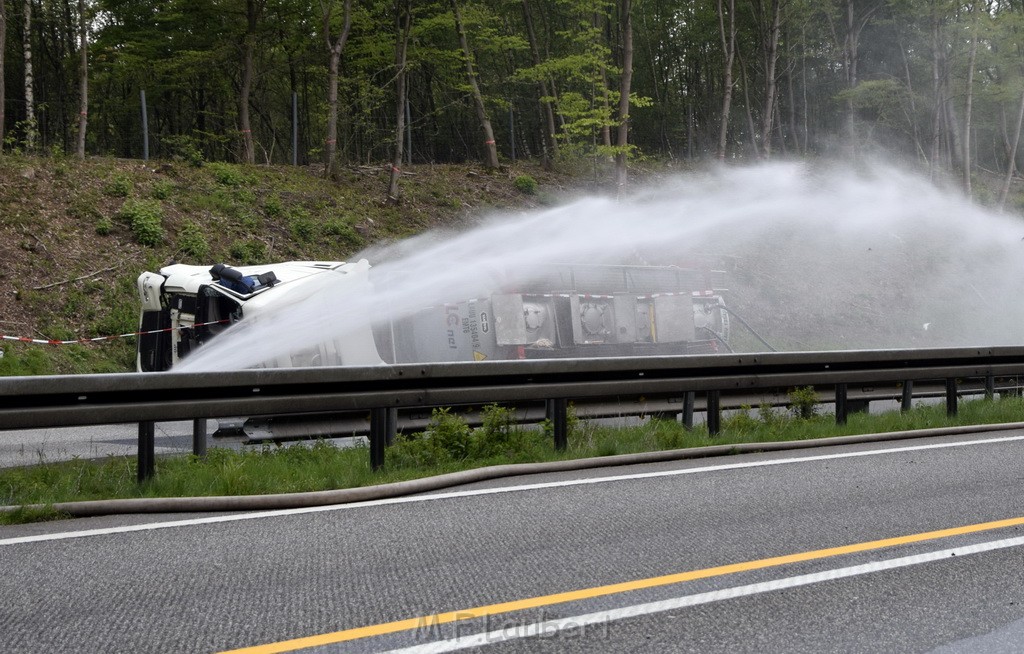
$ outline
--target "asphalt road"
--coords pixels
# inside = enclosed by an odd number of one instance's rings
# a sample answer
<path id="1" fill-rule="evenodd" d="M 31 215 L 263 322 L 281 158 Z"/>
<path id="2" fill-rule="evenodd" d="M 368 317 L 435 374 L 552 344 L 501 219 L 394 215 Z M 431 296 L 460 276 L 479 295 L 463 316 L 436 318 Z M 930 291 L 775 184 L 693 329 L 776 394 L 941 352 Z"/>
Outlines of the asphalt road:
<path id="1" fill-rule="evenodd" d="M 413 651 L 562 652 L 1013 652 L 1024 639 L 1024 431 L 689 461 L 500 480 L 419 497 L 318 510 L 218 516 L 130 516 L 0 528 L 0 641 L 5 652 L 212 652 L 272 644 L 265 651 L 367 652 L 409 648 Z"/>

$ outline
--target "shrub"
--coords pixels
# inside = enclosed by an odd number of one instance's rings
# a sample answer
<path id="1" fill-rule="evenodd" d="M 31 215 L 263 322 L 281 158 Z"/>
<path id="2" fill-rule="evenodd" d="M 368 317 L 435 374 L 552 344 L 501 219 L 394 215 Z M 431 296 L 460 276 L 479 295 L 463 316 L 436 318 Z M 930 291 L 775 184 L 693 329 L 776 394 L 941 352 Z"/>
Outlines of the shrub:
<path id="1" fill-rule="evenodd" d="M 800 388 L 795 388 L 789 391 L 787 395 L 790 403 L 790 409 L 793 415 L 801 419 L 809 419 L 815 415 L 818 398 L 816 390 L 811 386 L 807 386 Z"/>
<path id="2" fill-rule="evenodd" d="M 206 166 L 211 172 L 218 183 L 225 186 L 241 186 L 249 181 L 247 178 L 236 166 L 224 163 L 211 163 Z"/>
<path id="3" fill-rule="evenodd" d="M 363 247 L 364 241 L 362 236 L 354 229 L 352 225 L 342 219 L 331 219 L 324 224 L 323 231 L 328 235 L 335 237 L 339 244 L 355 248 Z"/>
<path id="4" fill-rule="evenodd" d="M 538 188 L 538 182 L 532 177 L 528 175 L 523 175 L 516 178 L 513 183 L 514 187 L 521 192 L 528 195 L 536 195 Z"/>
<path id="5" fill-rule="evenodd" d="M 124 175 L 116 175 L 113 179 L 109 180 L 103 187 L 104 194 L 113 197 L 125 197 L 129 196 L 133 189 L 133 183 L 130 178 Z"/>
<path id="6" fill-rule="evenodd" d="M 127 222 L 139 243 L 148 246 L 156 246 L 162 242 L 164 233 L 162 225 L 163 211 L 160 201 L 130 199 L 124 203 L 118 216 Z"/>
<path id="7" fill-rule="evenodd" d="M 204 157 L 196 139 L 189 135 L 163 136 L 162 143 L 170 152 L 172 157 L 184 160 L 194 167 L 201 167 L 204 162 Z"/>
<path id="8" fill-rule="evenodd" d="M 317 224 L 304 212 L 296 214 L 289 222 L 289 226 L 291 235 L 296 241 L 308 243 L 317 238 L 318 234 Z"/>
<path id="9" fill-rule="evenodd" d="M 267 258 L 267 252 L 265 244 L 259 241 L 253 240 L 235 241 L 230 248 L 230 253 L 233 259 L 238 263 L 242 265 L 251 265 L 264 262 Z"/>
<path id="10" fill-rule="evenodd" d="M 451 413 L 450 408 L 435 408 L 432 412 L 431 419 L 425 434 L 430 440 L 452 460 L 464 459 L 468 454 L 470 442 L 470 428 L 464 419 L 457 415 Z"/>
<path id="11" fill-rule="evenodd" d="M 513 411 L 495 404 L 491 404 L 484 407 L 482 411 L 482 426 L 473 432 L 472 450 L 475 457 L 489 457 L 507 451 L 508 447 L 517 428 Z"/>
<path id="12" fill-rule="evenodd" d="M 278 218 L 284 214 L 284 209 L 283 204 L 279 196 L 273 195 L 265 199 L 263 207 L 265 215 L 269 218 Z"/>
<path id="13" fill-rule="evenodd" d="M 747 433 L 756 431 L 760 424 L 758 420 L 750 415 L 751 406 L 743 405 L 738 412 L 731 416 L 722 420 L 722 428 L 733 433 Z"/>
<path id="14" fill-rule="evenodd" d="M 113 228 L 113 224 L 109 217 L 101 216 L 97 221 L 95 227 L 95 232 L 99 235 L 104 236 L 108 235 Z"/>
<path id="15" fill-rule="evenodd" d="M 198 260 L 203 260 L 208 256 L 210 248 L 205 236 L 200 226 L 193 221 L 189 221 L 183 226 L 178 235 L 178 247 L 184 253 Z"/>
<path id="16" fill-rule="evenodd" d="M 153 184 L 151 192 L 152 197 L 159 200 L 166 200 L 171 196 L 174 186 L 170 181 L 158 181 Z"/>

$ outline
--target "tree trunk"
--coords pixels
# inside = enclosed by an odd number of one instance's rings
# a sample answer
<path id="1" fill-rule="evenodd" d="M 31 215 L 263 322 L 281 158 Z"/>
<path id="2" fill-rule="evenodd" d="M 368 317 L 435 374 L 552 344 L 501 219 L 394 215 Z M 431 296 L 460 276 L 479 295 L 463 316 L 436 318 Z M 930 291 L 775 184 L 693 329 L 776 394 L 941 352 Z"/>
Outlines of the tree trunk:
<path id="1" fill-rule="evenodd" d="M 5 84 L 5 57 L 7 25 L 6 4 L 4 0 L 0 0 L 0 154 L 3 150 L 3 144 L 5 133 L 5 95 L 6 91 Z"/>
<path id="2" fill-rule="evenodd" d="M 624 191 L 627 183 L 628 139 L 629 116 L 633 61 L 632 6 L 632 0 L 620 0 L 622 39 L 622 55 L 618 113 L 618 126 L 616 142 L 617 151 L 616 156 L 616 183 L 619 194 Z"/>
<path id="3" fill-rule="evenodd" d="M 79 94 L 80 98 L 80 105 L 76 153 L 79 160 L 84 160 L 88 109 L 88 56 L 87 52 L 88 40 L 88 23 L 86 12 L 85 0 L 78 0 L 78 7 L 80 24 L 79 29 L 80 64 Z"/>
<path id="4" fill-rule="evenodd" d="M 24 61 L 24 88 L 26 107 L 25 147 L 28 152 L 35 150 L 36 128 L 36 121 L 34 111 L 33 78 L 32 63 L 31 33 L 32 17 L 32 7 L 31 0 L 24 0 L 24 39 L 23 43 Z"/>
<path id="5" fill-rule="evenodd" d="M 735 59 L 737 31 L 735 17 L 735 0 L 728 0 L 728 9 L 729 25 L 726 31 L 723 4 L 722 0 L 717 1 L 721 42 L 725 59 L 723 86 L 723 98 L 719 136 L 717 150 L 717 157 L 720 161 L 724 161 L 726 153 L 728 131 L 733 89 L 733 68 Z"/>
<path id="6" fill-rule="evenodd" d="M 332 37 L 330 23 L 334 0 L 327 0 L 325 5 L 322 0 L 321 4 L 323 17 L 322 30 L 329 56 L 328 65 L 328 109 L 327 132 L 324 149 L 325 167 L 324 176 L 330 178 L 333 174 L 337 150 L 338 94 L 338 80 L 341 56 L 348 38 L 351 26 L 351 10 L 352 0 L 344 0 L 343 9 L 343 26 L 341 32 L 336 38 Z"/>
<path id="7" fill-rule="evenodd" d="M 1000 194 L 998 205 L 998 209 L 1002 211 L 1004 207 L 1009 191 L 1016 164 L 1016 154 L 1019 143 L 1021 133 L 1022 123 L 1024 123 L 1024 92 L 1022 92 L 1014 134 L 1009 152 L 1007 168 Z"/>
<path id="8" fill-rule="evenodd" d="M 556 157 L 558 153 L 558 147 L 555 133 L 556 129 L 553 104 L 546 79 L 539 81 L 540 101 L 542 117 L 546 125 L 543 141 L 545 149 L 544 156 L 544 168 L 550 167 L 550 159 Z M 524 19 L 534 67 L 540 66 L 541 62 L 540 52 L 529 6 L 528 0 L 522 0 Z"/>
<path id="9" fill-rule="evenodd" d="M 977 51 L 977 29 L 976 4 L 972 4 L 970 11 L 972 24 L 972 32 L 968 63 L 963 142 L 963 184 L 965 193 L 969 198 L 972 193 L 971 182 L 972 164 L 971 149 L 971 127 L 973 103 L 973 82 Z"/>
<path id="10" fill-rule="evenodd" d="M 771 0 L 771 23 L 765 53 L 765 94 L 761 128 L 762 140 L 762 149 L 765 159 L 771 158 L 772 135 L 777 94 L 776 69 L 778 54 L 778 47 L 780 31 L 781 11 L 779 0 Z"/>
<path id="11" fill-rule="evenodd" d="M 239 103 L 239 115 L 240 129 L 243 145 L 243 156 L 244 162 L 251 165 L 255 163 L 255 151 L 252 133 L 249 106 L 254 74 L 254 56 L 256 33 L 260 10 L 257 0 L 246 0 L 246 30 L 243 40 L 243 57 L 242 74 Z"/>
<path id="12" fill-rule="evenodd" d="M 499 165 L 495 140 L 492 127 L 486 111 L 474 70 L 472 54 L 464 28 L 457 0 L 450 0 L 455 21 L 455 25 L 463 54 L 466 71 L 467 79 L 475 105 L 479 121 L 482 127 L 485 138 L 485 167 L 489 169 L 497 169 Z"/>
<path id="13" fill-rule="evenodd" d="M 940 47 L 943 47 L 939 37 L 939 17 L 934 15 L 932 27 L 932 74 L 934 109 L 932 131 L 930 171 L 930 176 L 933 180 L 937 177 L 940 158 L 941 131 L 944 102 L 942 97 L 941 72 L 941 60 Z"/>
<path id="14" fill-rule="evenodd" d="M 858 84 L 857 72 L 858 48 L 859 35 L 856 29 L 854 7 L 854 0 L 845 0 L 846 18 L 846 37 L 844 41 L 844 66 L 846 73 L 847 88 L 852 91 Z M 847 98 L 847 129 L 851 147 L 856 151 L 856 145 L 857 137 L 856 130 L 855 113 L 852 93 Z"/>
<path id="15" fill-rule="evenodd" d="M 407 73 L 406 67 L 407 57 L 407 49 L 412 19 L 412 0 L 406 0 L 402 2 L 396 2 L 396 53 L 395 57 L 396 73 L 396 130 L 395 147 L 391 167 L 388 191 L 388 202 L 397 203 L 399 198 L 399 189 L 400 167 L 402 163 L 404 150 L 405 114 L 407 91 L 406 93 Z"/>
<path id="16" fill-rule="evenodd" d="M 740 65 L 743 91 L 745 109 L 751 146 L 755 158 L 760 158 L 760 153 L 758 141 L 756 137 L 756 130 L 754 120 L 751 109 L 751 101 L 749 95 L 749 86 L 745 63 L 743 57 L 737 53 Z"/>

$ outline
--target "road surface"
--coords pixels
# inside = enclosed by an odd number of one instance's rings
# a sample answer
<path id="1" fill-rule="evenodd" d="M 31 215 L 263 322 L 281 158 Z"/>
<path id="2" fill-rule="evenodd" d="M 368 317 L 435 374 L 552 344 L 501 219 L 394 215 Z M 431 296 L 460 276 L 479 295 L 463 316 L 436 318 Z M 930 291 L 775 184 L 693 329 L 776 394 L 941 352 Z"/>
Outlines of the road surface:
<path id="1" fill-rule="evenodd" d="M 505 479 L 414 497 L 332 508 L 218 516 L 126 516 L 0 528 L 0 639 L 6 652 L 218 652 L 258 646 L 254 651 L 351 652 L 391 651 L 576 652 L 1011 652 L 1024 640 L 1024 432 L 1005 432 L 748 455 Z"/>

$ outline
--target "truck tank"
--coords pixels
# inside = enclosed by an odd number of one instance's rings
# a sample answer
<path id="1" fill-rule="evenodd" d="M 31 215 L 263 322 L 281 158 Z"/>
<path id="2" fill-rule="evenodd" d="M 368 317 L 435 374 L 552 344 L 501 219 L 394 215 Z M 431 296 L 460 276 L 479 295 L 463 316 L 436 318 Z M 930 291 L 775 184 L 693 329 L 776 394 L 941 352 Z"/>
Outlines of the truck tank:
<path id="1" fill-rule="evenodd" d="M 269 366 L 352 365 L 569 357 L 657 355 L 714 352 L 728 348 L 730 325 L 720 286 L 723 272 L 666 266 L 629 266 L 562 264 L 531 269 L 528 275 L 507 275 L 508 279 L 526 279 L 477 297 L 426 307 L 410 316 L 380 321 L 366 332 L 333 335 L 288 356 L 266 362 Z M 382 288 L 400 282 L 394 273 L 373 271 L 367 261 L 353 262 L 292 262 L 246 267 L 172 265 L 140 275 L 138 285 L 142 307 L 137 364 L 140 371 L 168 370 L 234 322 L 254 321 L 308 298 L 321 274 L 341 274 L 356 282 Z"/>

